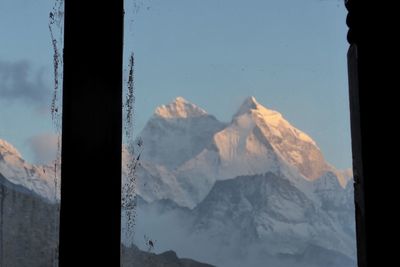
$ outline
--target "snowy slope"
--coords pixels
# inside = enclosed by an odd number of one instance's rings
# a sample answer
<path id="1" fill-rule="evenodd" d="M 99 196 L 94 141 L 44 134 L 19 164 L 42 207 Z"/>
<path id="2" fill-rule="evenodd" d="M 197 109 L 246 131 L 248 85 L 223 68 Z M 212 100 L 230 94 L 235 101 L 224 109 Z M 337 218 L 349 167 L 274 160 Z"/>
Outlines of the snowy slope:
<path id="1" fill-rule="evenodd" d="M 293 181 L 304 191 L 310 191 L 309 187 L 305 181 L 315 179 L 328 171 L 335 173 L 344 188 L 350 174 L 336 170 L 326 162 L 314 141 L 306 134 L 289 124 L 280 113 L 266 108 L 257 102 L 254 97 L 247 98 L 228 124 L 220 122 L 201 108 L 189 102 L 181 97 L 177 97 L 172 103 L 158 107 L 140 135 L 144 143 L 140 166 L 137 171 L 137 193 L 147 201 L 170 199 L 183 206 L 193 207 L 201 201 L 209 192 L 216 181 L 233 178 L 240 175 L 262 174 L 269 171 L 284 176 Z M 18 151 L 5 141 L 0 141 L 0 172 L 13 183 L 20 184 L 48 198 L 54 198 L 55 175 L 53 166 L 35 166 L 24 161 Z M 124 162 L 132 159 L 125 153 Z M 127 172 L 125 165 L 123 164 L 124 178 Z"/>
<path id="2" fill-rule="evenodd" d="M 202 109 L 178 96 L 172 103 L 158 107 L 140 135 L 143 141 L 143 150 L 136 174 L 136 192 L 143 201 L 139 208 L 136 235 L 140 237 L 150 234 L 159 241 L 159 247 L 166 249 L 173 249 L 183 256 L 213 263 L 219 266 L 237 266 L 233 263 L 247 258 L 260 259 L 259 255 L 267 255 L 276 260 L 271 266 L 293 266 L 293 262 L 304 262 L 303 266 L 321 266 L 321 262 L 329 258 L 332 263 L 323 266 L 354 266 L 355 244 L 353 187 L 351 181 L 352 172 L 337 170 L 325 161 L 321 151 L 311 137 L 294 127 L 277 112 L 266 108 L 257 102 L 254 97 L 247 98 L 229 123 L 222 123 Z M 35 166 L 24 161 L 16 149 L 0 139 L 0 174 L 13 183 L 23 186 L 49 199 L 54 199 L 54 170 L 49 166 Z M 126 183 L 127 172 L 126 164 L 138 155 L 130 155 L 123 150 L 123 178 Z M 319 263 L 310 263 L 305 255 L 313 255 Z M 260 266 L 259 262 L 247 263 L 238 266 Z M 326 255 L 318 259 L 317 254 Z"/>
<path id="3" fill-rule="evenodd" d="M 146 161 L 141 159 L 135 172 L 136 179 L 135 180 L 135 193 L 137 194 L 146 201 L 150 202 L 163 199 L 170 199 L 182 206 L 188 206 L 192 205 L 191 201 L 187 200 L 186 194 L 183 191 L 173 172 L 166 167 L 152 162 Z M 128 183 L 128 163 L 133 160 L 131 155 L 124 148 L 122 156 L 122 179 L 123 184 Z"/>
<path id="4" fill-rule="evenodd" d="M 224 124 L 220 122 L 213 116 L 208 114 L 202 109 L 178 96 L 172 103 L 158 107 L 150 120 L 148 121 L 140 135 L 145 145 L 142 157 L 144 161 L 150 161 L 158 165 L 163 165 L 169 169 L 173 169 L 179 166 L 184 162 L 198 154 L 210 141 L 215 133 L 224 127 Z"/>
<path id="5" fill-rule="evenodd" d="M 11 182 L 17 185 L 20 185 L 52 201 L 55 201 L 55 174 L 53 166 L 37 166 L 29 163 L 24 160 L 19 152 L 10 144 L 4 140 L 0 140 L 0 173 Z M 60 177 L 59 172 L 56 177 Z"/>
<path id="6" fill-rule="evenodd" d="M 231 122 L 223 129 L 215 134 L 208 146 L 195 157 L 186 162 L 178 168 L 177 175 L 181 183 L 190 190 L 192 195 L 196 197 L 195 202 L 201 200 L 208 193 L 215 181 L 223 179 L 227 179 L 242 175 L 261 174 L 267 172 L 272 172 L 278 174 L 282 173 L 286 176 L 297 180 L 300 175 L 307 180 L 314 180 L 321 176 L 327 171 L 336 171 L 325 160 L 320 150 L 314 141 L 306 134 L 294 127 L 277 112 L 266 108 L 257 102 L 254 97 L 249 97 L 244 102 L 233 117 Z"/>
<path id="7" fill-rule="evenodd" d="M 176 148 L 179 139 L 165 141 L 159 131 L 161 127 L 146 131 L 146 137 L 155 141 L 149 144 L 144 141 L 144 147 L 150 146 L 152 151 L 157 152 L 157 138 L 160 138 L 163 150 L 167 142 L 170 155 L 181 154 L 181 158 L 173 164 L 166 163 L 157 158 L 155 163 L 149 154 L 144 162 L 146 172 L 154 174 L 152 178 L 145 174 L 138 173 L 138 180 L 153 181 L 162 181 L 163 194 L 145 194 L 139 187 L 138 192 L 149 203 L 139 205 L 137 236 L 152 234 L 159 242 L 159 246 L 164 249 L 171 248 L 185 256 L 208 261 L 219 266 L 259 266 L 267 257 L 270 261 L 271 266 L 293 266 L 296 262 L 303 266 L 355 266 L 355 233 L 353 196 L 351 180 L 351 172 L 337 170 L 326 162 L 316 143 L 306 134 L 294 127 L 277 112 L 265 108 L 252 97 L 246 99 L 228 124 L 213 128 L 205 140 L 196 148 L 197 154 L 192 151 L 192 142 L 185 142 L 182 147 Z M 171 124 L 178 121 L 188 125 L 192 120 L 182 108 L 177 114 L 171 111 L 164 112 Z M 172 205 L 165 199 L 169 199 L 191 210 Z M 193 134 L 185 128 L 184 134 Z M 207 113 L 198 111 L 200 117 Z M 168 231 L 163 230 L 168 224 Z"/>
<path id="8" fill-rule="evenodd" d="M 176 169 L 184 163 L 199 154 L 211 141 L 215 133 L 224 128 L 225 124 L 217 120 L 214 116 L 210 115 L 201 108 L 189 102 L 182 97 L 178 97 L 167 105 L 162 105 L 158 107 L 139 135 L 143 142 L 143 151 L 141 155 L 141 163 L 137 170 L 137 193 L 147 201 L 151 201 L 168 198 L 183 206 L 193 206 L 196 204 L 193 198 L 177 179 L 178 173 Z"/>
<path id="9" fill-rule="evenodd" d="M 173 205 L 172 201 L 162 200 L 150 203 L 140 202 L 138 212 L 136 234 L 136 242 L 141 243 L 141 237 L 146 234 L 157 240 L 157 250 L 173 249 L 183 256 L 211 263 L 221 267 L 244 266 L 278 266 L 330 266 L 341 267 L 348 266 L 355 267 L 355 248 L 354 209 L 351 199 L 346 197 L 350 191 L 344 190 L 339 184 L 336 177 L 332 173 L 323 178 L 321 183 L 310 182 L 314 197 L 310 198 L 285 177 L 269 173 L 261 175 L 243 176 L 216 182 L 208 195 L 193 210 Z M 333 199 L 333 193 L 340 194 Z M 331 191 L 325 196 L 325 191 Z"/>
<path id="10" fill-rule="evenodd" d="M 355 217 L 354 194 L 354 190 L 353 183 L 349 181 L 344 189 L 340 184 L 335 173 L 328 172 L 317 180 L 313 182 L 312 186 L 317 200 L 316 202 L 335 224 L 340 225 L 345 232 L 350 236 L 355 238 Z"/>
<path id="11" fill-rule="evenodd" d="M 143 151 L 141 157 L 142 164 L 137 170 L 138 184 L 137 192 L 147 201 L 151 201 L 167 198 L 171 199 L 183 206 L 193 207 L 201 201 L 209 192 L 216 181 L 226 179 L 230 179 L 240 175 L 260 174 L 270 172 L 287 177 L 296 183 L 306 191 L 310 190 L 306 182 L 317 179 L 327 171 L 335 173 L 344 189 L 349 178 L 343 173 L 335 169 L 326 162 L 320 150 L 314 141 L 308 135 L 292 126 L 280 113 L 266 108 L 257 102 L 254 97 L 250 97 L 245 100 L 233 117 L 231 123 L 222 123 L 203 109 L 189 102 L 181 97 L 177 97 L 172 103 L 158 107 L 139 135 L 143 141 Z"/>
<path id="12" fill-rule="evenodd" d="M 314 141 L 306 134 L 297 129 L 291 125 L 284 119 L 280 113 L 266 108 L 257 102 L 254 97 L 248 97 L 244 102 L 234 116 L 230 124 L 224 129 L 213 136 L 213 145 L 209 148 L 201 153 L 198 157 L 185 164 L 181 169 L 191 169 L 200 164 L 195 161 L 203 161 L 208 157 L 212 158 L 217 156 L 220 161 L 219 176 L 224 178 L 233 177 L 238 175 L 262 173 L 268 171 L 274 171 L 285 165 L 296 167 L 298 171 L 308 179 L 313 180 L 319 177 L 325 172 L 332 169 L 325 161 L 321 152 Z"/>
<path id="13" fill-rule="evenodd" d="M 142 235 L 148 235 L 157 240 L 157 250 L 173 249 L 183 256 L 225 267 L 240 266 L 274 266 L 330 266 L 341 267 L 348 266 L 355 267 L 355 247 L 354 210 L 351 199 L 346 197 L 350 191 L 344 190 L 339 184 L 336 177 L 332 173 L 321 179 L 326 181 L 316 184 L 316 181 L 310 182 L 314 197 L 310 198 L 285 177 L 269 173 L 261 175 L 243 176 L 216 182 L 208 195 L 193 210 L 180 207 L 167 200 L 162 200 L 150 203 L 140 202 L 139 206 L 136 233 L 140 245 Z M 340 194 L 334 201 L 332 193 Z M 331 191 L 325 196 L 325 191 Z"/>
<path id="14" fill-rule="evenodd" d="M 349 235 L 344 229 L 347 225 L 329 216 L 327 207 L 321 206 L 313 201 L 292 184 L 289 180 L 271 173 L 261 175 L 243 176 L 223 181 L 218 181 L 204 200 L 195 208 L 196 218 L 196 227 L 199 231 L 214 232 L 220 243 L 237 235 L 242 242 L 254 243 L 258 241 L 265 242 L 270 254 L 285 253 L 296 254 L 304 250 L 310 243 L 351 256 L 353 256 L 355 251 L 354 236 Z M 335 203 L 338 209 L 345 207 L 348 203 Z M 349 213 L 349 219 L 353 215 Z"/>

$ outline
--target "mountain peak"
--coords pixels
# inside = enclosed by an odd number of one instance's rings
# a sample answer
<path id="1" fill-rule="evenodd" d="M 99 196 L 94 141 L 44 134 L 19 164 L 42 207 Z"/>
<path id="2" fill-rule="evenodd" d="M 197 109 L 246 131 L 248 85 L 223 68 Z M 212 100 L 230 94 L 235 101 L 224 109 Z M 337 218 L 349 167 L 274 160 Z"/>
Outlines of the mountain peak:
<path id="1" fill-rule="evenodd" d="M 246 98 L 242 104 L 239 109 L 240 110 L 246 111 L 252 109 L 257 109 L 260 105 L 257 101 L 254 96 L 250 96 Z"/>
<path id="2" fill-rule="evenodd" d="M 246 106 L 250 108 L 256 109 L 259 104 L 254 96 L 250 96 L 246 98 L 242 105 L 242 106 Z"/>
<path id="3" fill-rule="evenodd" d="M 17 156 L 18 157 L 22 158 L 21 154 L 19 152 L 16 148 L 6 141 L 1 139 L 0 140 L 0 154 L 7 152 L 8 152 Z"/>
<path id="4" fill-rule="evenodd" d="M 191 103 L 182 97 L 181 98 L 180 96 L 175 98 L 173 102 L 172 102 L 167 105 L 162 105 L 156 108 L 155 113 L 155 115 L 159 117 L 171 119 L 172 118 L 181 118 L 198 117 L 202 116 L 207 115 L 207 112 L 199 107 Z"/>
<path id="5" fill-rule="evenodd" d="M 189 103 L 187 100 L 180 96 L 178 96 L 178 98 L 177 96 L 173 102 L 178 103 Z"/>
<path id="6" fill-rule="evenodd" d="M 250 96 L 248 97 L 247 97 L 239 108 L 234 117 L 237 117 L 247 113 L 252 113 L 250 112 L 255 111 L 262 114 L 263 116 L 268 117 L 274 116 L 275 117 L 281 117 L 281 115 L 278 111 L 271 110 L 265 107 L 258 102 L 254 96 Z"/>

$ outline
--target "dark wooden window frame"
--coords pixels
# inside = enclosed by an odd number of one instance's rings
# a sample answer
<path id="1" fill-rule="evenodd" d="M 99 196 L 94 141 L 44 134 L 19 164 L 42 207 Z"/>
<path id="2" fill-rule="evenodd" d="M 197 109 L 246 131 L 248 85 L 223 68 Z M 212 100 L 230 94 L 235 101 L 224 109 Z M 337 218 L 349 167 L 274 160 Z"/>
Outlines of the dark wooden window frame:
<path id="1" fill-rule="evenodd" d="M 123 27 L 123 0 L 95 1 L 87 1 L 65 0 L 64 57 L 62 144 L 62 165 L 60 221 L 59 266 L 63 267 L 80 266 L 120 266 L 121 184 L 122 103 Z"/>
<path id="2" fill-rule="evenodd" d="M 121 155 L 122 129 L 122 86 L 123 42 L 123 0 L 97 1 L 81 1 L 65 0 L 64 74 L 63 89 L 62 178 L 61 184 L 62 200 L 61 204 L 59 262 L 60 267 L 81 266 L 102 266 L 107 262 L 108 266 L 120 266 L 120 241 Z M 371 190 L 368 180 L 372 172 L 368 167 L 369 140 L 367 135 L 370 126 L 363 117 L 368 98 L 363 88 L 368 82 L 368 50 L 360 30 L 362 18 L 359 16 L 360 0 L 350 0 L 345 3 L 349 11 L 347 21 L 349 28 L 348 40 L 350 44 L 348 59 L 353 160 L 355 179 L 355 191 L 358 261 L 360 267 L 366 267 L 373 248 L 367 241 L 372 229 L 368 228 L 369 217 L 374 211 L 368 202 Z"/>

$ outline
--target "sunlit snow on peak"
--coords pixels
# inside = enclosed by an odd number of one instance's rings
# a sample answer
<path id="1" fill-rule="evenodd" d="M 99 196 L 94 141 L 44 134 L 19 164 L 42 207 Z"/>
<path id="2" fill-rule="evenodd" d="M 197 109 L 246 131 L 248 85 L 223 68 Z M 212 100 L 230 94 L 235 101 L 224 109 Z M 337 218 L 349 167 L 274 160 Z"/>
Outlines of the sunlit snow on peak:
<path id="1" fill-rule="evenodd" d="M 0 153 L 8 152 L 17 156 L 18 157 L 22 158 L 21 154 L 19 152 L 16 148 L 6 141 L 1 139 L 0 140 Z"/>
<path id="2" fill-rule="evenodd" d="M 202 116 L 207 115 L 207 112 L 199 107 L 189 102 L 185 99 L 182 97 L 176 97 L 173 102 L 167 105 L 162 105 L 156 108 L 155 113 L 155 115 L 161 117 L 170 119 L 171 118 L 181 118 L 198 117 Z"/>
<path id="3" fill-rule="evenodd" d="M 250 114 L 255 112 L 264 117 L 269 119 L 272 123 L 278 123 L 282 117 L 282 116 L 279 112 L 269 109 L 257 102 L 257 101 L 254 96 L 249 96 L 251 97 L 246 98 L 234 116 L 234 118 L 238 117 L 244 114 Z"/>

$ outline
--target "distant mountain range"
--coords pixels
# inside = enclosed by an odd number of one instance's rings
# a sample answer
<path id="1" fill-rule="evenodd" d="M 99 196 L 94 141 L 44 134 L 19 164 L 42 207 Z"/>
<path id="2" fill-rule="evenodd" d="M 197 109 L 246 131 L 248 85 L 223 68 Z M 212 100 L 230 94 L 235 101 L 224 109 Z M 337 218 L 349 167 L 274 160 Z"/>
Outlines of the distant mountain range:
<path id="1" fill-rule="evenodd" d="M 58 266 L 58 239 L 59 213 L 58 204 L 21 185 L 15 184 L 11 182 L 0 173 L 0 266 L 9 267 L 51 267 Z M 202 263 L 189 259 L 182 259 L 177 257 L 176 253 L 170 250 L 160 254 L 156 254 L 152 252 L 139 250 L 135 245 L 127 247 L 121 244 L 121 258 L 122 266 L 163 267 L 212 267 L 214 266 Z M 2 151 L 0 151 L 0 155 L 3 155 Z"/>
<path id="2" fill-rule="evenodd" d="M 338 170 L 328 163 L 314 140 L 305 133 L 291 125 L 280 113 L 266 108 L 253 97 L 246 98 L 229 123 L 221 122 L 201 108 L 178 96 L 171 104 L 159 106 L 140 134 L 144 148 L 141 157 L 141 165 L 137 171 L 137 193 L 140 197 L 136 233 L 139 246 L 142 235 L 151 235 L 157 240 L 160 251 L 171 248 L 182 255 L 221 266 L 265 266 L 260 262 L 270 262 L 272 266 L 292 266 L 295 262 L 300 266 L 356 266 L 355 255 L 356 251 L 352 175 L 348 170 Z M 321 254 L 325 257 L 309 259 L 304 255 Z"/>
<path id="3" fill-rule="evenodd" d="M 137 218 L 134 241 L 127 239 L 127 235 L 123 235 L 125 246 L 131 246 L 134 242 L 141 250 L 146 248 L 142 236 L 150 236 L 156 242 L 156 251 L 175 250 L 179 255 L 220 266 L 263 266 L 268 263 L 272 266 L 356 266 L 356 250 L 352 174 L 347 171 L 337 170 L 325 160 L 322 153 L 310 136 L 291 125 L 280 113 L 266 108 L 253 97 L 246 98 L 229 123 L 221 122 L 201 108 L 178 96 L 172 103 L 157 108 L 140 135 L 143 142 L 143 150 L 136 174 L 137 179 L 136 192 L 138 197 Z M 0 141 L 0 173 L 11 182 L 26 188 L 51 202 L 56 202 L 54 172 L 52 166 L 37 166 L 26 163 L 15 149 L 5 141 Z M 135 156 L 123 149 L 123 160 L 126 164 Z M 123 178 L 125 183 L 128 170 L 123 168 Z"/>

